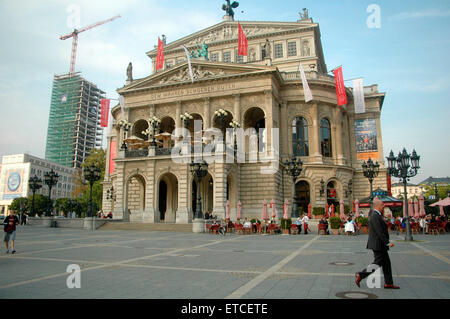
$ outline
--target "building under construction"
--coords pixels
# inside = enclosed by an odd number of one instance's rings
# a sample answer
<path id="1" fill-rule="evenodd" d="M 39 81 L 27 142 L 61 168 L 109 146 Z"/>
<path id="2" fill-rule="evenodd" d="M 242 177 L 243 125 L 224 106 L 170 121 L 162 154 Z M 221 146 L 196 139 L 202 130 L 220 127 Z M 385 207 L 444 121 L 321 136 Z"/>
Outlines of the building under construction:
<path id="1" fill-rule="evenodd" d="M 103 130 L 100 125 L 101 105 L 101 100 L 106 94 L 94 84 L 81 77 L 79 72 L 74 74 L 55 75 L 53 85 L 46 146 L 45 159 L 68 167 L 79 168 L 92 148 L 98 148 L 102 146 Z"/>

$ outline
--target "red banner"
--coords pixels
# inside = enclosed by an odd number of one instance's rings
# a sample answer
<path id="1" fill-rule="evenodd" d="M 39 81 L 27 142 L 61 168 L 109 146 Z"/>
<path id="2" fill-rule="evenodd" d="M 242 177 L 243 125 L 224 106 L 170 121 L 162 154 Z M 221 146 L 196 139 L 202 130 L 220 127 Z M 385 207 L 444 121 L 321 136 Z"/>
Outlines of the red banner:
<path id="1" fill-rule="evenodd" d="M 334 70 L 335 81 L 337 98 L 337 105 L 340 106 L 347 104 L 347 99 L 343 75 L 342 66 Z"/>
<path id="2" fill-rule="evenodd" d="M 110 100 L 108 99 L 102 99 L 101 102 L 101 127 L 108 127 L 108 123 L 110 104 Z"/>
<path id="3" fill-rule="evenodd" d="M 114 173 L 115 168 L 115 164 L 114 160 L 116 157 L 116 142 L 115 140 L 111 140 L 110 145 L 110 149 L 109 166 L 109 173 L 110 175 Z"/>
<path id="4" fill-rule="evenodd" d="M 158 70 L 163 69 L 164 63 L 163 43 L 159 38 L 158 38 L 158 46 L 157 53 L 156 70 Z"/>
<path id="5" fill-rule="evenodd" d="M 244 32 L 239 22 L 238 25 L 239 30 L 238 41 L 238 55 L 245 56 L 247 56 L 248 46 L 248 42 Z"/>

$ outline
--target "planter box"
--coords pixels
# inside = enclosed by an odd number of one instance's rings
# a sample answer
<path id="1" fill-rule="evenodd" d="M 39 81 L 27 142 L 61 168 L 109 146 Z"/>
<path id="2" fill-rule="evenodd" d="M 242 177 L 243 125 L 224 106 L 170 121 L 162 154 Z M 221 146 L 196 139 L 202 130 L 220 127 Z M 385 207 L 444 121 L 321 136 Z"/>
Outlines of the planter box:
<path id="1" fill-rule="evenodd" d="M 282 232 L 283 234 L 287 234 L 287 236 L 290 232 L 290 230 L 288 229 L 283 229 Z"/>
<path id="2" fill-rule="evenodd" d="M 321 219 L 325 216 L 323 215 L 313 215 L 314 217 L 314 219 Z"/>
<path id="3" fill-rule="evenodd" d="M 339 235 L 339 229 L 331 229 L 331 230 L 334 236 L 335 235 Z"/>
<path id="4" fill-rule="evenodd" d="M 362 226 L 360 230 L 362 233 L 367 234 L 369 233 L 369 228 L 366 226 Z"/>

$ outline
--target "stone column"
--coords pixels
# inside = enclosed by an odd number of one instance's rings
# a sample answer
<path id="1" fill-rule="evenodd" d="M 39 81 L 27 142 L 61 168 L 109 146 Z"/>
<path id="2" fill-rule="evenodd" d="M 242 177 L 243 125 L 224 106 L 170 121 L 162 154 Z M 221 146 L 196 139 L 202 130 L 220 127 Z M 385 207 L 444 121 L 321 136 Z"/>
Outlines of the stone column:
<path id="1" fill-rule="evenodd" d="M 156 160 L 151 160 L 146 162 L 146 166 L 147 177 L 145 193 L 145 209 L 143 219 L 143 223 L 156 223 L 160 222 L 160 216 L 158 208 L 156 207 L 156 203 L 155 196 L 158 196 L 158 191 L 157 193 L 158 187 L 157 182 L 155 178 L 155 173 Z"/>
<path id="2" fill-rule="evenodd" d="M 214 182 L 214 202 L 212 215 L 225 219 L 226 191 L 226 185 L 227 181 L 226 170 L 226 163 L 218 163 L 216 162 L 214 166 L 214 173 L 215 178 L 213 182 Z"/>
<path id="3" fill-rule="evenodd" d="M 322 163 L 322 155 L 320 149 L 320 136 L 319 132 L 320 128 L 320 124 L 318 116 L 318 107 L 317 103 L 314 103 L 311 109 L 312 125 L 310 137 L 310 157 L 312 157 L 313 162 L 316 163 Z"/>
<path id="4" fill-rule="evenodd" d="M 336 134 L 335 140 L 336 146 L 337 164 L 339 165 L 343 165 L 344 163 L 343 149 L 342 130 L 342 119 L 339 108 L 335 108 L 334 113 L 334 119 L 336 130 Z"/>
<path id="5" fill-rule="evenodd" d="M 124 177 L 125 171 L 125 163 L 123 162 L 119 162 L 117 163 L 116 164 L 116 174 L 117 178 L 115 187 L 116 197 L 116 203 L 113 214 L 113 218 L 116 219 L 120 219 L 124 218 L 124 214 L 126 198 L 127 194 L 126 195 L 125 175 Z"/>
<path id="6" fill-rule="evenodd" d="M 176 224 L 187 224 L 192 222 L 193 216 L 189 209 L 189 199 L 190 201 L 189 192 L 191 191 L 190 174 L 189 164 L 182 170 L 180 174 L 180 178 L 178 181 L 178 205 L 176 213 Z"/>
<path id="7" fill-rule="evenodd" d="M 241 97 L 240 99 L 241 95 L 239 94 L 233 94 L 234 98 L 235 98 L 234 107 L 234 119 L 242 125 L 241 118 Z"/>
<path id="8" fill-rule="evenodd" d="M 284 136 L 283 143 L 284 144 L 280 145 L 281 149 L 280 152 L 285 155 L 288 155 L 290 152 L 289 144 L 289 140 L 293 137 L 289 135 L 289 128 L 291 124 L 288 120 L 288 106 L 287 101 L 283 101 L 282 104 L 280 114 L 280 136 Z"/>
<path id="9" fill-rule="evenodd" d="M 155 116 L 155 105 L 153 104 L 149 104 L 150 116 L 148 117 L 152 117 Z"/>
<path id="10" fill-rule="evenodd" d="M 209 129 L 211 126 L 211 111 L 210 98 L 208 97 L 204 99 L 204 124 L 204 130 Z"/>
<path id="11" fill-rule="evenodd" d="M 176 128 L 182 128 L 183 123 L 181 123 L 181 118 L 180 118 L 182 111 L 182 105 L 181 101 L 177 101 L 179 102 L 176 102 L 176 115 L 175 124 Z"/>

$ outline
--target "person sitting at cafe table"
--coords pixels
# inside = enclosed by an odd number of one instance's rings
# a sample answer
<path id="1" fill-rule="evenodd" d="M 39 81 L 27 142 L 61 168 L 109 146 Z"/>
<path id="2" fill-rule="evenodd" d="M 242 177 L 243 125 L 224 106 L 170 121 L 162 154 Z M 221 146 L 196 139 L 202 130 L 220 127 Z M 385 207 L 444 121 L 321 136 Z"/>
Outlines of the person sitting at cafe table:
<path id="1" fill-rule="evenodd" d="M 326 234 L 329 234 L 328 227 L 328 222 L 324 216 L 319 222 L 319 224 L 324 224 L 326 226 L 325 231 Z"/>
<path id="2" fill-rule="evenodd" d="M 302 222 L 300 217 L 298 217 L 297 220 L 294 221 L 294 224 L 297 226 L 298 232 L 299 235 L 301 232 L 302 226 Z"/>
<path id="3" fill-rule="evenodd" d="M 243 227 L 246 228 L 250 229 L 252 225 L 251 224 L 251 223 L 248 219 L 246 216 L 244 222 Z"/>

